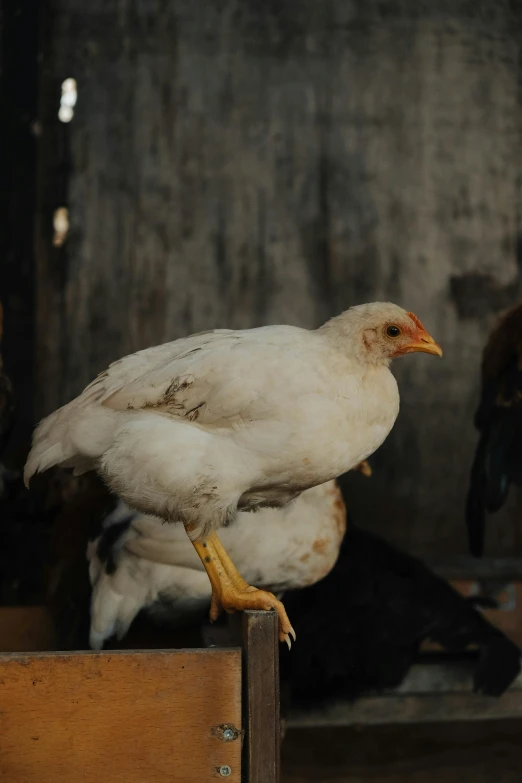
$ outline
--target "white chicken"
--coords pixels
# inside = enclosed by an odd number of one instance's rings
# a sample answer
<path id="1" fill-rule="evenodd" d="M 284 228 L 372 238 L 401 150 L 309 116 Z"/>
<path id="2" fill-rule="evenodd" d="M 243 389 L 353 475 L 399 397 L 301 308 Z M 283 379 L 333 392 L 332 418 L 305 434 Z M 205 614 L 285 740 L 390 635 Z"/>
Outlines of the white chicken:
<path id="1" fill-rule="evenodd" d="M 391 303 L 372 303 L 351 308 L 314 331 L 290 326 L 269 326 L 243 331 L 221 330 L 206 332 L 141 351 L 117 361 L 98 376 L 78 397 L 43 420 L 36 429 L 25 469 L 26 484 L 33 474 L 59 464 L 80 473 L 94 469 L 129 506 L 169 521 L 181 521 L 205 567 L 212 587 L 211 620 L 223 610 L 274 609 L 279 613 L 280 638 L 288 643 L 294 633 L 282 603 L 271 593 L 253 588 L 240 576 L 215 533 L 236 517 L 238 510 L 283 506 L 309 488 L 338 477 L 372 454 L 387 437 L 399 412 L 399 392 L 389 366 L 391 359 L 417 350 L 442 356 L 441 349 L 414 315 Z"/>
<path id="2" fill-rule="evenodd" d="M 99 650 L 114 633 L 120 640 L 125 635 L 136 616 L 143 609 L 148 616 L 161 622 L 175 625 L 203 611 L 210 602 L 211 587 L 203 566 L 181 525 L 166 525 L 160 518 L 133 512 L 121 500 L 115 511 L 105 519 L 101 536 L 88 545 L 89 573 L 93 589 L 91 599 L 90 647 Z M 221 530 L 220 537 L 228 553 L 247 581 L 279 594 L 285 591 L 313 584 L 327 575 L 335 564 L 346 527 L 346 509 L 339 489 L 333 481 L 305 491 L 292 503 L 281 509 L 263 508 L 256 515 L 246 512 L 239 512 L 233 524 Z"/>

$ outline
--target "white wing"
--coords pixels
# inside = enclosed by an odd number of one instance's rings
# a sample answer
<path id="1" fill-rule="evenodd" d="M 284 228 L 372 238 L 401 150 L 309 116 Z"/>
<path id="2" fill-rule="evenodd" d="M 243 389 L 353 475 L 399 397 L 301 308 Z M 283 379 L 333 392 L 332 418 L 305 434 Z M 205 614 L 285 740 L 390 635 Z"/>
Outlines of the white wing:
<path id="1" fill-rule="evenodd" d="M 114 413 L 130 410 L 149 410 L 200 424 L 206 427 L 233 427 L 242 422 L 284 417 L 284 406 L 293 403 L 288 389 L 294 383 L 294 400 L 298 381 L 309 392 L 318 374 L 311 372 L 310 349 L 315 344 L 310 332 L 293 327 L 275 326 L 243 331 L 220 330 L 199 334 L 145 350 L 120 359 L 99 375 L 78 397 L 43 420 L 35 430 L 32 449 L 27 460 L 24 476 L 26 484 L 34 473 L 58 464 L 74 467 L 77 473 L 93 468 L 92 459 L 103 451 L 114 421 Z M 88 455 L 76 447 L 78 442 L 89 443 Z"/>
<path id="2" fill-rule="evenodd" d="M 281 408 L 281 399 L 287 387 L 299 376 L 310 392 L 310 357 L 306 350 L 308 331 L 290 327 L 266 327 L 247 331 L 217 331 L 194 336 L 127 357 L 114 364 L 90 385 L 81 396 L 115 410 L 143 409 L 148 408 L 177 417 L 185 417 L 202 425 L 227 426 L 235 422 L 264 419 Z"/>

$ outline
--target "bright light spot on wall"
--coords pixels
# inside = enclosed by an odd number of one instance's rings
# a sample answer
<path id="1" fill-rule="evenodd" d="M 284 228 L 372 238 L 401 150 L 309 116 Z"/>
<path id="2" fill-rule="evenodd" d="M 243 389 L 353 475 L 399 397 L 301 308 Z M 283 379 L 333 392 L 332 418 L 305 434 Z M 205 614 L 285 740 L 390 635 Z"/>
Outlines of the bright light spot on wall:
<path id="1" fill-rule="evenodd" d="M 54 235 L 53 236 L 53 247 L 61 247 L 64 243 L 68 233 L 69 228 L 68 209 L 65 207 L 59 207 L 54 211 L 53 220 Z"/>
<path id="2" fill-rule="evenodd" d="M 67 123 L 71 121 L 74 115 L 74 110 L 77 100 L 77 85 L 76 80 L 72 78 L 68 78 L 62 83 L 61 90 L 62 91 L 58 116 L 61 122 Z"/>
<path id="3" fill-rule="evenodd" d="M 72 108 L 67 106 L 61 106 L 59 110 L 58 115 L 60 121 L 66 123 L 71 121 L 73 117 L 74 113 Z"/>

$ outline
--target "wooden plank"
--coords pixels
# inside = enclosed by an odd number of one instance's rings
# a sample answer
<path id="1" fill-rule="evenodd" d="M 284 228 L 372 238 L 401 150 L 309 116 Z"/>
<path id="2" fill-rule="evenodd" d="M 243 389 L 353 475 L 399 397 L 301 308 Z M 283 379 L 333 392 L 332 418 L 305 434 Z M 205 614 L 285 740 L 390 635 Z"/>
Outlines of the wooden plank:
<path id="1" fill-rule="evenodd" d="M 386 695 L 424 695 L 432 693 L 470 693 L 472 688 L 472 682 L 475 664 L 469 660 L 453 661 L 444 660 L 444 656 L 441 656 L 440 662 L 433 663 L 423 662 L 413 665 L 403 682 L 395 688 L 386 691 Z M 522 673 L 512 683 L 511 689 L 522 690 Z"/>
<path id="2" fill-rule="evenodd" d="M 25 652 L 48 651 L 52 650 L 55 641 L 54 624 L 49 610 L 45 607 L 0 607 L 0 652 Z"/>
<path id="3" fill-rule="evenodd" d="M 467 555 L 453 555 L 435 556 L 423 557 L 425 564 L 440 576 L 448 580 L 481 580 L 518 581 L 522 580 L 522 558 L 512 557 L 486 557 L 478 559 Z"/>
<path id="4" fill-rule="evenodd" d="M 245 739 L 243 760 L 246 783 L 279 783 L 280 777 L 279 645 L 278 632 L 278 620 L 275 612 L 247 611 L 242 615 L 243 647 L 243 682 Z"/>
<path id="5" fill-rule="evenodd" d="M 241 653 L 237 650 L 214 650 L 182 651 L 42 654 L 30 656 L 10 655 L 0 656 L 0 735 L 2 739 L 0 755 L 0 778 L 6 783 L 66 783 L 77 779 L 87 783 L 97 783 L 101 779 L 111 783 L 204 783 L 220 779 L 219 768 L 225 764 L 232 769 L 228 780 L 239 783 L 241 776 L 241 742 L 239 733 L 229 742 L 219 736 L 219 725 L 231 724 L 238 729 L 241 725 Z"/>
<path id="6" fill-rule="evenodd" d="M 341 702 L 331 704 L 323 710 L 311 710 L 305 713 L 295 712 L 288 717 L 287 728 L 303 727 L 402 724 L 496 720 L 510 718 L 522 718 L 522 693 L 518 690 L 506 692 L 499 700 L 473 693 L 434 693 L 422 695 L 407 695 L 401 694 L 385 696 L 365 697 L 352 704 Z"/>
<path id="7" fill-rule="evenodd" d="M 516 720 L 503 721 L 439 724 L 401 725 L 337 728 L 328 727 L 290 730 L 282 748 L 283 783 L 520 783 L 522 763 L 522 744 L 520 740 L 520 722 Z"/>
<path id="8" fill-rule="evenodd" d="M 428 722 L 495 720 L 506 718 L 522 718 L 522 675 L 518 677 L 509 690 L 499 699 L 472 693 L 472 667 L 466 664 L 450 664 L 446 662 L 439 664 L 419 664 L 413 667 L 399 688 L 377 695 L 369 694 L 352 703 L 343 701 L 329 704 L 322 708 L 304 711 L 295 710 L 290 712 L 287 721 L 287 727 L 371 725 L 398 723 L 406 724 Z"/>

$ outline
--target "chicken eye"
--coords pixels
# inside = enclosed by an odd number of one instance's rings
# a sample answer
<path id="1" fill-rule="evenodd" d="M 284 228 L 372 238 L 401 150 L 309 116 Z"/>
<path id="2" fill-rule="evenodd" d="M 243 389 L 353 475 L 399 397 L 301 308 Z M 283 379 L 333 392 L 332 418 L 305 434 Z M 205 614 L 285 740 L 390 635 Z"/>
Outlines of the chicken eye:
<path id="1" fill-rule="evenodd" d="M 401 331 L 399 327 L 393 325 L 388 327 L 387 328 L 386 333 L 389 337 L 394 338 L 398 337 L 401 333 Z"/>

